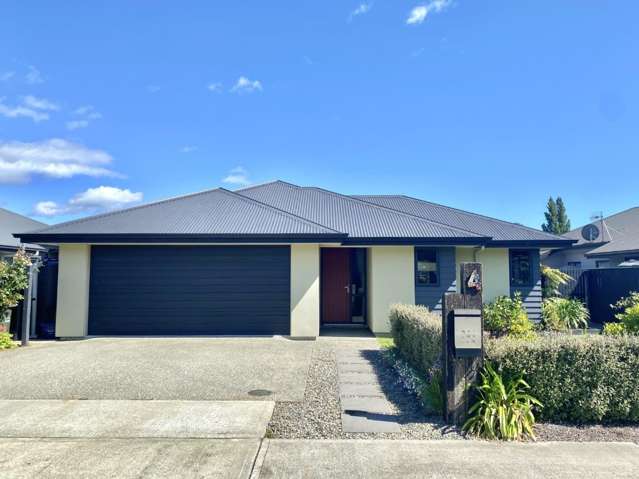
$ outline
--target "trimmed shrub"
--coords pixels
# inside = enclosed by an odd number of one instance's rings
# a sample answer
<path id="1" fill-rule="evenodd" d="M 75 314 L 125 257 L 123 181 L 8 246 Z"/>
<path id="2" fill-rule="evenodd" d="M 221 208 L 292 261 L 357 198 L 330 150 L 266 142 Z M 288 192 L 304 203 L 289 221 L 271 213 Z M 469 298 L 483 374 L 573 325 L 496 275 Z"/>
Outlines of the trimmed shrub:
<path id="1" fill-rule="evenodd" d="M 514 297 L 501 296 L 496 298 L 494 302 L 485 304 L 483 308 L 484 328 L 488 331 L 497 336 L 507 335 L 517 337 L 529 339 L 534 337 L 534 328 L 528 317 L 523 304 L 520 293 L 516 293 Z"/>
<path id="2" fill-rule="evenodd" d="M 440 362 L 442 347 L 442 332 L 441 317 L 422 306 L 396 304 L 391 307 L 390 316 L 391 332 L 396 346 L 404 358 L 419 371 L 432 375 L 432 369 Z"/>
<path id="3" fill-rule="evenodd" d="M 544 300 L 542 306 L 542 325 L 544 329 L 555 331 L 564 331 L 569 329 L 586 328 L 590 317 L 588 310 L 579 299 L 557 298 L 551 298 Z"/>
<path id="4" fill-rule="evenodd" d="M 531 387 L 531 392 L 544 406 L 539 415 L 542 420 L 582 423 L 620 421 L 639 421 L 639 337 L 625 336 L 583 335 L 577 336 L 552 335 L 541 337 L 531 342 L 507 338 L 486 341 L 486 357 L 507 380 L 522 376 Z"/>

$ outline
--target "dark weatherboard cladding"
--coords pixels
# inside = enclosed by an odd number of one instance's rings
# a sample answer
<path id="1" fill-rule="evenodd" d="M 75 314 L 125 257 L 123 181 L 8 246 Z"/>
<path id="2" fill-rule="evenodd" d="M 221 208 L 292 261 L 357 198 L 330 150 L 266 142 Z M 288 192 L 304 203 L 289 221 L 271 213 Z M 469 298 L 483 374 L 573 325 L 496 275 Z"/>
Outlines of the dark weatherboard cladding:
<path id="1" fill-rule="evenodd" d="M 284 246 L 95 246 L 91 248 L 90 297 L 88 335 L 218 335 L 253 334 L 257 335 L 290 334 L 290 247 Z"/>
<path id="2" fill-rule="evenodd" d="M 441 247 L 439 248 L 430 248 L 436 250 L 438 269 L 438 283 L 434 285 L 422 285 L 415 281 L 415 300 L 416 304 L 426 306 L 430 310 L 441 310 L 443 294 L 447 292 L 456 292 L 456 278 L 455 247 Z M 420 247 L 415 247 L 415 264 L 417 259 L 417 252 Z"/>

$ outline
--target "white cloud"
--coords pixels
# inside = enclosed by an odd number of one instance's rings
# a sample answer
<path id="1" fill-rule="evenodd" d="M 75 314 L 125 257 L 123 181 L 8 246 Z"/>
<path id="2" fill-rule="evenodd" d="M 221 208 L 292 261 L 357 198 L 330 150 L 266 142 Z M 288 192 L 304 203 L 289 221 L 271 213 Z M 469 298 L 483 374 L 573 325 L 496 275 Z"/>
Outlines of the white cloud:
<path id="1" fill-rule="evenodd" d="M 35 214 L 39 216 L 59 216 L 65 214 L 75 214 L 85 212 L 93 212 L 105 210 L 112 210 L 122 208 L 142 201 L 143 197 L 143 192 L 132 192 L 131 190 L 108 186 L 101 186 L 94 188 L 90 188 L 76 195 L 65 204 L 61 205 L 53 201 L 45 201 L 39 202 L 35 205 L 34 210 Z"/>
<path id="2" fill-rule="evenodd" d="M 116 208 L 120 208 L 128 204 L 140 202 L 143 198 L 142 192 L 132 192 L 131 190 L 108 186 L 100 186 L 96 188 L 90 188 L 85 191 L 74 196 L 69 202 L 71 205 L 86 208 L 112 209 Z"/>
<path id="3" fill-rule="evenodd" d="M 195 146 L 188 145 L 184 146 L 179 150 L 183 153 L 190 153 L 197 150 L 197 147 Z"/>
<path id="4" fill-rule="evenodd" d="M 48 100 L 30 95 L 28 95 L 23 98 L 23 104 L 34 109 L 43 110 L 55 111 L 59 110 L 59 106 L 56 104 Z"/>
<path id="5" fill-rule="evenodd" d="M 207 89 L 210 91 L 219 93 L 222 92 L 223 85 L 219 82 L 212 82 L 207 85 Z"/>
<path id="6" fill-rule="evenodd" d="M 56 202 L 52 201 L 43 201 L 37 203 L 34 208 L 35 215 L 40 216 L 56 216 L 64 214 L 64 208 L 59 206 Z"/>
<path id="7" fill-rule="evenodd" d="M 8 81 L 15 76 L 15 72 L 13 71 L 8 71 L 0 73 L 0 81 Z"/>
<path id="8" fill-rule="evenodd" d="M 23 117 L 32 119 L 36 123 L 49 119 L 49 114 L 23 105 L 10 106 L 4 103 L 4 98 L 0 98 L 0 115 L 9 118 L 16 118 Z"/>
<path id="9" fill-rule="evenodd" d="M 76 120 L 71 120 L 66 123 L 66 128 L 69 130 L 74 130 L 88 127 L 91 121 L 93 120 L 102 118 L 102 114 L 96 111 L 92 105 L 85 105 L 80 107 L 73 111 L 73 114 L 77 116 L 84 117 Z"/>
<path id="10" fill-rule="evenodd" d="M 414 25 L 423 23 L 426 18 L 431 12 L 438 13 L 442 11 L 452 4 L 452 0 L 433 0 L 428 3 L 424 5 L 417 6 L 412 9 L 406 21 L 407 25 L 408 24 Z"/>
<path id="11" fill-rule="evenodd" d="M 90 121 L 86 120 L 72 120 L 67 122 L 66 123 L 66 127 L 67 129 L 72 131 L 74 130 L 88 127 Z"/>
<path id="12" fill-rule="evenodd" d="M 372 2 L 368 2 L 370 3 L 362 3 L 357 6 L 350 14 L 349 17 L 349 21 L 351 21 L 354 17 L 368 13 L 372 8 L 373 5 Z"/>
<path id="13" fill-rule="evenodd" d="M 102 150 L 90 149 L 84 146 L 61 139 L 50 139 L 45 141 L 29 143 L 17 142 L 0 142 L 0 183 L 27 183 L 33 175 L 40 175 L 55 178 L 70 178 L 76 176 L 105 177 L 121 177 L 121 175 L 107 168 L 113 161 L 111 156 Z"/>
<path id="14" fill-rule="evenodd" d="M 232 169 L 226 177 L 222 179 L 222 182 L 229 184 L 241 186 L 246 186 L 251 183 L 248 177 L 248 172 L 244 167 L 239 166 Z"/>
<path id="15" fill-rule="evenodd" d="M 260 81 L 256 80 L 250 80 L 246 77 L 240 76 L 235 85 L 232 87 L 231 92 L 240 93 L 251 93 L 257 91 L 262 91 L 262 85 Z"/>
<path id="16" fill-rule="evenodd" d="M 25 79 L 28 84 L 37 84 L 45 82 L 39 70 L 33 66 L 28 66 L 29 70 L 27 74 L 25 75 Z"/>

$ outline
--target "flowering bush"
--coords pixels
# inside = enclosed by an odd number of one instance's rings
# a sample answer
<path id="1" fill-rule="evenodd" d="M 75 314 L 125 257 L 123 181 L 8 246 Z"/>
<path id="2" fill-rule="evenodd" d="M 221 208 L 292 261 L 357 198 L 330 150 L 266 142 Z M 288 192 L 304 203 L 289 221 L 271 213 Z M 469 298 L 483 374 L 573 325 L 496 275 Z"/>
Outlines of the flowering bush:
<path id="1" fill-rule="evenodd" d="M 11 261 L 0 261 L 0 318 L 5 311 L 16 306 L 23 298 L 23 292 L 28 285 L 28 269 L 30 264 L 30 260 L 25 251 L 22 249 L 16 252 Z"/>

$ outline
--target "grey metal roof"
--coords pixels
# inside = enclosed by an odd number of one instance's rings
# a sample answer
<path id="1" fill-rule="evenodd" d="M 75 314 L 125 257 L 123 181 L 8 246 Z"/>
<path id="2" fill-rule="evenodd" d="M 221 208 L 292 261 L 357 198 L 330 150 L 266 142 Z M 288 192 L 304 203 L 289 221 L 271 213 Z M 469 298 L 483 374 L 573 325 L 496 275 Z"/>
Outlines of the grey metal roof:
<path id="1" fill-rule="evenodd" d="M 439 223 L 377 205 L 352 197 L 313 187 L 302 187 L 279 181 L 242 189 L 236 192 L 240 194 L 327 226 L 331 228 L 348 234 L 350 238 L 431 238 L 444 239 L 475 238 L 480 239 L 482 235 L 471 231 Z"/>
<path id="2" fill-rule="evenodd" d="M 455 227 L 472 231 L 478 234 L 491 237 L 493 241 L 562 241 L 561 237 L 528 227 L 453 208 L 403 195 L 357 195 L 356 198 L 376 204 Z"/>
<path id="3" fill-rule="evenodd" d="M 308 220 L 260 203 L 222 188 L 202 192 L 72 221 L 31 232 L 32 235 L 52 236 L 59 235 L 94 235 L 107 234 L 130 235 L 239 235 L 334 235 L 340 233 Z"/>
<path id="4" fill-rule="evenodd" d="M 14 237 L 12 233 L 32 231 L 47 226 L 45 224 L 2 208 L 0 208 L 0 249 L 8 249 L 12 250 L 23 246 L 28 249 L 39 250 L 46 249 L 36 244 L 22 244 L 19 239 Z"/>
<path id="5" fill-rule="evenodd" d="M 639 207 L 633 207 L 595 222 L 591 223 L 599 228 L 601 237 L 593 242 L 589 242 L 584 239 L 581 234 L 583 226 L 575 229 L 565 234 L 565 237 L 577 240 L 576 247 L 586 247 L 590 245 L 594 248 L 586 253 L 587 256 L 595 256 L 639 251 Z"/>
<path id="6" fill-rule="evenodd" d="M 292 240 L 299 239 L 358 244 L 374 243 L 413 244 L 442 244 L 495 245 L 500 241 L 516 241 L 533 243 L 556 242 L 570 243 L 570 241 L 529 228 L 402 196 L 348 196 L 315 187 L 303 187 L 280 181 L 246 188 L 233 192 L 220 188 L 72 221 L 20 235 L 24 240 L 59 242 L 133 242 L 137 241 L 164 242 L 180 241 L 185 242 L 252 239 L 256 241 L 269 241 L 275 238 Z"/>

